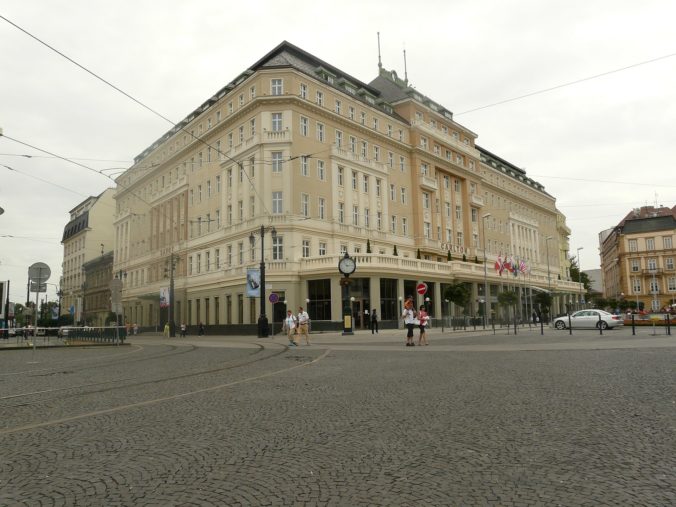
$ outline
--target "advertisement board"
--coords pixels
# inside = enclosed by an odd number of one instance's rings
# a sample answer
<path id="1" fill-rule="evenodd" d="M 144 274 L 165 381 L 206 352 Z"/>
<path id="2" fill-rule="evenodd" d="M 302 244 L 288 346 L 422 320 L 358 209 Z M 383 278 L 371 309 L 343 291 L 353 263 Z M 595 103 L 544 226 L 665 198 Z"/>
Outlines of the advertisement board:
<path id="1" fill-rule="evenodd" d="M 246 278 L 246 291 L 247 297 L 260 297 L 260 268 L 248 268 Z"/>

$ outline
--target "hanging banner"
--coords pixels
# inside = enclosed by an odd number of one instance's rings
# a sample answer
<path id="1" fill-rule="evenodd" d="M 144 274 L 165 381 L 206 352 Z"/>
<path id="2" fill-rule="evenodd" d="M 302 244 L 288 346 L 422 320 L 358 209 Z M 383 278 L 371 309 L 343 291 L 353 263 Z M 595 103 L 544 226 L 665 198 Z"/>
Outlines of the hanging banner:
<path id="1" fill-rule="evenodd" d="M 161 288 L 160 289 L 160 308 L 165 308 L 169 306 L 170 302 L 170 297 L 169 288 L 165 287 Z"/>
<path id="2" fill-rule="evenodd" d="M 247 297 L 260 297 L 260 268 L 247 268 L 246 283 L 246 291 Z"/>

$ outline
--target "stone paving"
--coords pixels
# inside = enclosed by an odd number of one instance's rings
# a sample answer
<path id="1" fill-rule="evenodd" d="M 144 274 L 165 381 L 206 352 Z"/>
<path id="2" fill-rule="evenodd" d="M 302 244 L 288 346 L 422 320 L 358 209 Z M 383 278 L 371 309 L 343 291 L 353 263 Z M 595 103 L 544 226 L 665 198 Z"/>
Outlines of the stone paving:
<path id="1" fill-rule="evenodd" d="M 314 344 L 286 350 L 284 338 L 262 339 L 247 337 L 193 337 L 167 340 L 157 336 L 138 336 L 125 346 L 0 351 L 0 505 L 210 506 L 233 505 L 566 505 L 676 505 L 676 337 L 642 335 L 634 337 L 625 329 L 599 335 L 593 332 L 521 332 L 515 335 L 431 331 L 429 347 L 405 348 L 401 330 L 344 337 L 335 332 L 312 336 Z"/>

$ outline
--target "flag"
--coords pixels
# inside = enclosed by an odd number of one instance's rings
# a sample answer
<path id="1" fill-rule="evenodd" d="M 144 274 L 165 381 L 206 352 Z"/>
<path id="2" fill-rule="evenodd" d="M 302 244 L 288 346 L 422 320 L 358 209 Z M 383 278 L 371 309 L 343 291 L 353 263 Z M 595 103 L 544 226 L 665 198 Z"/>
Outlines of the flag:
<path id="1" fill-rule="evenodd" d="M 526 264 L 522 259 L 519 264 L 519 271 L 524 274 L 526 273 L 528 268 L 527 268 Z"/>
<path id="2" fill-rule="evenodd" d="M 501 253 L 500 253 L 495 263 L 495 269 L 497 273 L 501 276 L 503 271 L 505 270 L 504 265 Z"/>
<path id="3" fill-rule="evenodd" d="M 507 272 L 512 272 L 513 269 L 512 264 L 513 266 L 513 261 L 511 257 L 506 256 L 504 262 L 504 270 L 509 271 Z"/>

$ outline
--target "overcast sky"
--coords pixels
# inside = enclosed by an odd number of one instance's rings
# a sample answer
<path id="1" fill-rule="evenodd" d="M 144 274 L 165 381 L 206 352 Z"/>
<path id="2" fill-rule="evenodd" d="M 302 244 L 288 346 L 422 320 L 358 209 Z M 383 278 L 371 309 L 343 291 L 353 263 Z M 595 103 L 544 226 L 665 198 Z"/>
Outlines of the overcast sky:
<path id="1" fill-rule="evenodd" d="M 44 1 L 4 0 L 0 6 L 1 15 L 177 123 L 210 96 L 285 39 L 367 83 L 377 75 L 377 31 L 381 33 L 382 65 L 403 75 L 402 48 L 406 48 L 409 80 L 417 89 L 455 113 L 455 119 L 479 135 L 478 144 L 528 172 L 554 196 L 572 231 L 569 245 L 574 255 L 580 246 L 582 269 L 599 267 L 598 233 L 616 224 L 631 208 L 649 204 L 676 205 L 676 29 L 676 2 L 664 0 L 633 2 L 623 0 L 511 1 L 448 0 L 434 1 L 344 1 L 232 2 L 208 0 L 197 2 L 126 0 L 99 2 L 90 0 Z M 59 155 L 75 159 L 95 170 L 129 167 L 131 160 L 170 128 L 168 124 L 0 18 L 0 126 L 6 135 Z M 11 300 L 24 301 L 28 265 L 41 260 L 53 268 L 50 283 L 59 283 L 63 253 L 60 241 L 69 210 L 90 195 L 96 195 L 114 183 L 96 173 L 0 137 L 0 234 L 0 279 L 11 279 Z M 625 70 L 525 98 L 469 112 L 474 109 L 630 66 Z M 53 300 L 56 288 L 50 284 L 48 295 Z"/>

